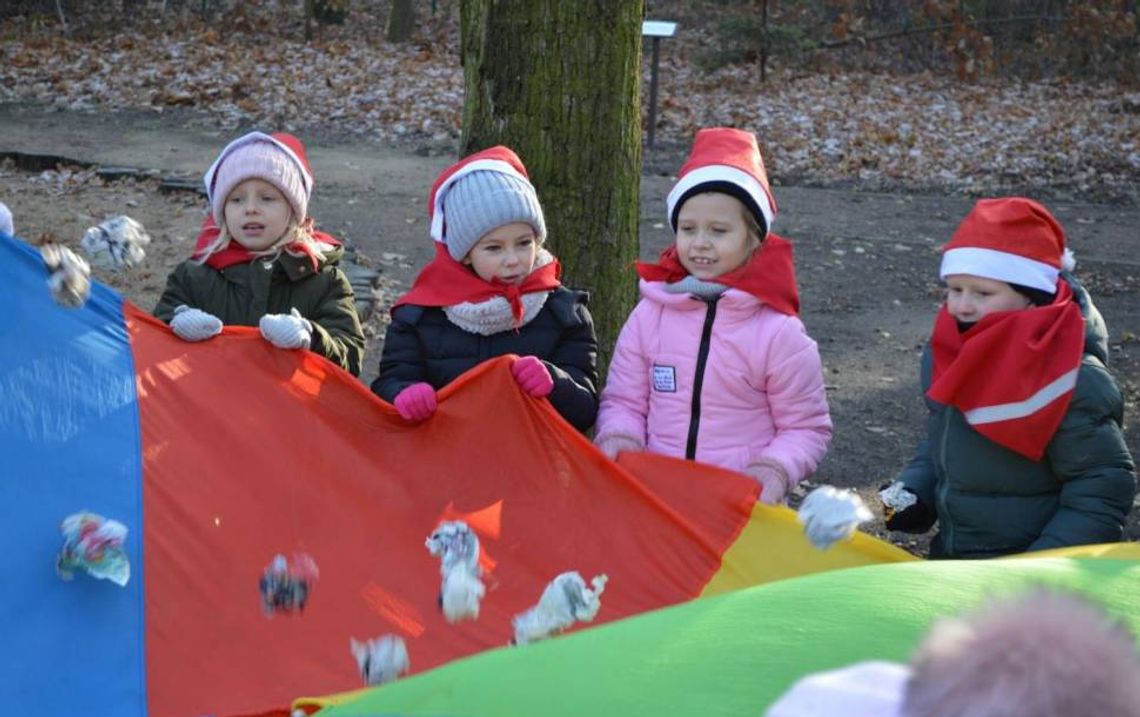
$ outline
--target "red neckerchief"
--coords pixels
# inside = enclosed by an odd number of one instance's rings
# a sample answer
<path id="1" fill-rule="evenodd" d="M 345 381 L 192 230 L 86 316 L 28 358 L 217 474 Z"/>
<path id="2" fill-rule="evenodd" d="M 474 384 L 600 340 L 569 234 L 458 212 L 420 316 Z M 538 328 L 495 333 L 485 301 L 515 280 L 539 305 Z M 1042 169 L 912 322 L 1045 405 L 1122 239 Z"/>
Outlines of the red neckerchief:
<path id="1" fill-rule="evenodd" d="M 1084 350 L 1086 325 L 1067 281 L 1059 280 L 1056 300 L 1051 305 L 988 315 L 962 333 L 944 304 L 938 314 L 931 341 L 933 362 L 932 381 L 927 396 L 937 402 L 960 409 L 972 427 L 991 440 L 1032 460 L 1040 460 L 1063 418 L 1071 400 Z"/>
<path id="2" fill-rule="evenodd" d="M 489 282 L 482 279 L 468 267 L 453 259 L 443 244 L 437 242 L 435 259 L 421 270 L 409 291 L 397 300 L 391 311 L 404 304 L 435 307 L 447 307 L 466 302 L 479 303 L 500 296 L 507 298 L 517 325 L 523 319 L 524 309 L 521 299 L 523 294 L 544 291 L 550 291 L 559 287 L 561 268 L 557 260 L 535 269 L 519 284 L 508 284 L 495 280 Z"/>
<path id="3" fill-rule="evenodd" d="M 218 271 L 237 264 L 247 263 L 259 257 L 232 239 L 226 247 L 210 255 L 205 263 Z M 212 216 L 208 216 L 203 222 L 192 257 L 196 257 L 220 236 L 220 229 L 216 224 Z M 314 271 L 319 270 L 319 257 L 316 251 L 309 243 L 294 242 L 283 247 L 283 251 L 295 254 L 301 253 L 307 256 L 311 262 Z M 325 232 L 313 231 L 312 235 L 315 241 L 339 247 L 341 242 Z"/>
<path id="4" fill-rule="evenodd" d="M 770 233 L 745 266 L 717 277 L 713 281 L 750 294 L 781 313 L 788 315 L 798 315 L 799 303 L 791 242 Z M 676 247 L 672 245 L 662 252 L 657 264 L 638 262 L 636 268 L 639 275 L 646 281 L 671 283 L 682 280 L 688 273 L 679 260 Z"/>

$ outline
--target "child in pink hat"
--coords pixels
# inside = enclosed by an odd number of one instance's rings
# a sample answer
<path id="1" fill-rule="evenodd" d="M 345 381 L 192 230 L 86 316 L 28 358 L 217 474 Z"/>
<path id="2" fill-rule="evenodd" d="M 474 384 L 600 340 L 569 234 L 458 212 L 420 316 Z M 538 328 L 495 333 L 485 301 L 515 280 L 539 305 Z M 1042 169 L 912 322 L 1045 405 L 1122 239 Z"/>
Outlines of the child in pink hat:
<path id="1" fill-rule="evenodd" d="M 315 230 L 307 211 L 314 180 L 301 142 L 290 134 L 251 132 L 226 146 L 204 176 L 212 213 L 203 226 L 193 257 L 175 268 L 154 313 L 169 324 L 176 335 L 187 341 L 204 341 L 220 333 L 224 324 L 258 326 L 263 337 L 279 349 L 310 349 L 357 376 L 360 371 L 365 342 L 350 282 L 337 265 L 344 252 L 339 240 Z"/>
<path id="2" fill-rule="evenodd" d="M 772 504 L 784 502 L 789 489 L 817 469 L 832 435 L 819 352 L 797 315 L 799 304 L 790 243 L 769 231 L 777 210 L 755 137 L 742 129 L 716 128 L 699 131 L 691 153 L 667 199 L 668 218 L 676 239 L 656 264 L 639 264 L 641 299 L 620 333 L 601 400 L 594 443 L 611 458 L 621 451 L 648 451 L 707 463 L 747 474 L 761 485 L 760 501 Z"/>
<path id="3" fill-rule="evenodd" d="M 1107 328 L 1086 291 L 1069 272 L 1074 267 L 1062 227 L 1043 205 L 1029 199 L 1014 197 L 979 201 L 944 247 L 940 275 L 948 290 L 922 361 L 922 383 L 929 412 L 925 435 L 911 464 L 882 492 L 889 529 L 922 533 L 939 524 L 930 549 L 932 557 L 979 558 L 1075 545 L 1119 541 L 1136 491 L 1134 465 L 1122 433 L 1123 398 L 1107 367 Z"/>

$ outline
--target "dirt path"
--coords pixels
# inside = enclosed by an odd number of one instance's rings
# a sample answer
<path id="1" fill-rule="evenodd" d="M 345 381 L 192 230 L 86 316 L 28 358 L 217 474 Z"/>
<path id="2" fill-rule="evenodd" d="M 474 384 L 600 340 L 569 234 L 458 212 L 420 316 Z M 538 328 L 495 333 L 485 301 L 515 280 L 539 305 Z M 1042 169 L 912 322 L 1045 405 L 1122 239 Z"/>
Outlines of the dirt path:
<path id="1" fill-rule="evenodd" d="M 938 304 L 937 249 L 973 203 L 964 196 L 865 193 L 852 190 L 775 186 L 780 213 L 775 230 L 795 241 L 805 323 L 822 350 L 837 436 L 816 480 L 860 488 L 866 495 L 906 464 L 921 423 L 922 409 L 917 386 L 918 357 Z M 433 252 L 426 225 L 425 196 L 437 173 L 454 159 L 451 154 L 391 148 L 338 137 L 305 136 L 317 181 L 312 210 L 322 227 L 347 239 L 381 266 L 387 300 L 404 288 Z M 19 233 L 31 237 L 48 230 L 67 240 L 105 215 L 128 213 L 144 222 L 156 240 L 146 267 L 132 275 L 106 278 L 135 302 L 149 309 L 171 265 L 187 254 L 205 201 L 188 192 L 160 193 L 156 182 L 82 183 L 70 187 L 64 177 L 19 171 L 10 165 L 0 173 L 0 198 L 13 209 Z M 142 168 L 194 182 L 229 137 L 209 128 L 198 117 L 49 114 L 35 108 L 0 105 L 0 153 L 51 154 L 102 165 Z M 1091 290 L 1111 329 L 1112 365 L 1127 394 L 1128 441 L 1134 455 L 1140 455 L 1140 241 L 1140 208 L 1054 200 L 1047 202 L 1066 229 L 1079 262 L 1077 274 Z M 673 179 L 649 173 L 642 180 L 641 254 L 650 259 L 672 239 L 664 226 L 663 199 Z M 383 322 L 374 319 L 364 380 L 374 377 Z M 675 167 L 672 157 L 650 156 L 646 166 Z M 1140 537 L 1140 511 L 1134 511 L 1130 537 Z M 895 534 L 902 545 L 921 549 L 922 542 Z"/>

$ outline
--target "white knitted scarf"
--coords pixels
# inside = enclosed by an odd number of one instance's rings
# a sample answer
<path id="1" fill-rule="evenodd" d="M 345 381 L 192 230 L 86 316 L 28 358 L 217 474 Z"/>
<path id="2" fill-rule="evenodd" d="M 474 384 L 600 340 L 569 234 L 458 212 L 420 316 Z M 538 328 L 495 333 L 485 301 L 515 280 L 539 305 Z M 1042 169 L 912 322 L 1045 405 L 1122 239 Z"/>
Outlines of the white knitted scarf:
<path id="1" fill-rule="evenodd" d="M 487 336 L 518 328 L 531 322 L 543 308 L 551 292 L 546 290 L 524 294 L 520 298 L 524 309 L 522 320 L 516 325 L 509 301 L 500 295 L 481 302 L 466 302 L 443 308 L 448 320 L 463 330 L 480 335 Z M 542 248 L 537 255 L 534 270 L 552 262 L 555 257 L 548 251 Z"/>

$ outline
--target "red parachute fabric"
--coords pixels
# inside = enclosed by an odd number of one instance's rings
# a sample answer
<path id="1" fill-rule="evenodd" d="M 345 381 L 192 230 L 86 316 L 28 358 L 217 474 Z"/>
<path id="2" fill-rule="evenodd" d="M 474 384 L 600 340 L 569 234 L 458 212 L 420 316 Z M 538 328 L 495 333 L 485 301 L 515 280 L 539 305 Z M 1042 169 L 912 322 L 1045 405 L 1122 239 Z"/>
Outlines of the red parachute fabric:
<path id="1" fill-rule="evenodd" d="M 252 329 L 228 326 L 220 337 L 200 344 L 185 344 L 154 319 L 128 304 L 124 309 L 135 361 L 142 443 L 147 686 L 149 714 L 174 716 L 283 714 L 297 695 L 339 692 L 362 686 L 348 641 L 394 632 L 407 641 L 413 673 L 509 642 L 512 616 L 534 605 L 548 581 L 566 570 L 609 575 L 598 624 L 697 597 L 721 564 L 721 556 L 749 520 L 758 488 L 736 474 L 651 455 L 632 463 L 639 476 L 607 460 L 544 401 L 528 397 L 513 383 L 508 356 L 486 363 L 441 391 L 437 415 L 421 425 L 409 425 L 358 381 L 310 352 L 276 350 Z M 440 520 L 466 518 L 481 537 L 488 590 L 478 620 L 449 625 L 437 609 L 440 568 L 423 543 Z M 313 555 L 321 571 L 303 614 L 267 617 L 261 612 L 257 579 L 276 553 Z"/>

